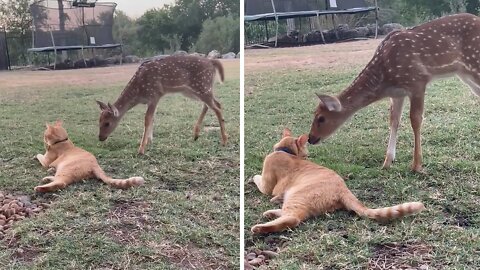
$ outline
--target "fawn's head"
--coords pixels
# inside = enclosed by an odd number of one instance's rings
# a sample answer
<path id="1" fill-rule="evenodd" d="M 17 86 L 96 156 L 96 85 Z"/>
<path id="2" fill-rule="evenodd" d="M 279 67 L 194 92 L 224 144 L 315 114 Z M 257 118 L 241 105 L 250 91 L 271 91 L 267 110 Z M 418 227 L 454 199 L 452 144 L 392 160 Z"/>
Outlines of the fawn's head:
<path id="1" fill-rule="evenodd" d="M 320 102 L 316 109 L 310 131 L 308 141 L 311 144 L 316 144 L 321 141 L 325 139 L 335 132 L 336 129 L 343 124 L 348 117 L 348 115 L 344 113 L 342 105 L 338 99 L 333 96 L 324 95 L 316 94 L 320 100 Z"/>
<path id="2" fill-rule="evenodd" d="M 97 103 L 100 107 L 101 111 L 99 121 L 99 140 L 101 141 L 105 141 L 112 132 L 114 131 L 120 120 L 119 113 L 116 107 L 115 106 L 110 104 L 111 103 L 106 104 L 100 101 L 96 101 Z"/>
<path id="3" fill-rule="evenodd" d="M 60 120 L 58 120 L 53 124 L 46 123 L 46 129 L 44 133 L 44 141 L 46 145 L 52 145 L 59 142 L 64 141 L 68 139 L 68 135 L 66 131 L 62 126 L 63 122 Z"/>
<path id="4" fill-rule="evenodd" d="M 286 128 L 283 130 L 282 139 L 278 143 L 274 145 L 274 151 L 284 151 L 291 154 L 301 158 L 306 158 L 308 154 L 306 144 L 309 137 L 305 134 L 304 134 L 297 138 L 292 136 L 290 129 Z"/>

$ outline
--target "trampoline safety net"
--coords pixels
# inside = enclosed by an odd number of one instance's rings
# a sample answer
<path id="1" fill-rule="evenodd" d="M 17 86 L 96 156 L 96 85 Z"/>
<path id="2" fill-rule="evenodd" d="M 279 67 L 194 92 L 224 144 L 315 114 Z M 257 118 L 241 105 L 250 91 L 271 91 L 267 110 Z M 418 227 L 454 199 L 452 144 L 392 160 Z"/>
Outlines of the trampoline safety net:
<path id="1" fill-rule="evenodd" d="M 290 12 L 309 11 L 314 10 L 325 9 L 325 0 L 298 0 L 294 1 L 290 0 L 274 0 L 273 3 L 275 7 L 275 12 Z M 245 15 L 253 15 L 269 13 L 274 13 L 272 2 L 272 0 L 245 0 Z"/>
<path id="2" fill-rule="evenodd" d="M 63 1 L 63 7 L 56 5 L 46 5 L 47 0 L 31 4 L 30 8 L 33 19 L 33 24 L 34 28 L 33 35 L 33 46 L 32 51 L 41 51 L 42 48 L 46 49 L 56 47 L 63 50 L 69 46 L 78 46 L 101 47 L 107 45 L 114 45 L 113 34 L 112 36 L 113 18 L 114 12 L 116 7 L 116 3 L 98 3 L 93 7 L 74 7 L 70 1 Z"/>

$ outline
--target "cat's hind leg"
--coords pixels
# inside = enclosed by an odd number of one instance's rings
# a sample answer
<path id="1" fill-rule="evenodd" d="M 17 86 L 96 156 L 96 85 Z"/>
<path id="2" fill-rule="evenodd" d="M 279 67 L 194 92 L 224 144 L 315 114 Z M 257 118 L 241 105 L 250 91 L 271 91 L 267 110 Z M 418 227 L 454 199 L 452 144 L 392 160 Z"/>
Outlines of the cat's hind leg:
<path id="1" fill-rule="evenodd" d="M 47 184 L 37 186 L 33 189 L 37 192 L 51 192 L 56 191 L 56 190 L 65 188 L 67 185 L 64 179 L 57 177 L 53 177 L 53 181 Z M 49 177 L 44 178 L 45 179 Z"/>
<path id="2" fill-rule="evenodd" d="M 268 210 L 263 213 L 263 216 L 266 218 L 271 219 L 280 217 L 282 214 L 282 210 L 280 209 L 271 209 L 273 210 Z"/>
<path id="3" fill-rule="evenodd" d="M 263 233 L 278 232 L 296 227 L 302 221 L 296 217 L 288 215 L 283 215 L 278 218 L 272 221 L 262 224 L 258 224 L 252 227 L 251 231 L 255 234 Z"/>
<path id="4" fill-rule="evenodd" d="M 278 204 L 281 204 L 283 201 L 284 194 L 282 192 L 282 194 L 275 196 L 272 198 L 271 198 L 270 202 Z"/>
<path id="5" fill-rule="evenodd" d="M 42 183 L 48 183 L 54 181 L 54 176 L 48 176 L 43 178 L 39 181 Z"/>

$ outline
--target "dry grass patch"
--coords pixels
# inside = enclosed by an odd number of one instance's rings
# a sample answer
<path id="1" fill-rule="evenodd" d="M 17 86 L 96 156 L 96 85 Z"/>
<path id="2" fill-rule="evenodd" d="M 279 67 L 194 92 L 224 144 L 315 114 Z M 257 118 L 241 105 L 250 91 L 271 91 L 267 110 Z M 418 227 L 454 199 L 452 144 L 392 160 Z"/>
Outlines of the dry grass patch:
<path id="1" fill-rule="evenodd" d="M 433 249 L 424 243 L 418 242 L 411 242 L 409 243 L 395 243 L 379 244 L 374 248 L 373 257 L 369 260 L 368 269 L 428 269 L 432 258 L 431 253 Z"/>

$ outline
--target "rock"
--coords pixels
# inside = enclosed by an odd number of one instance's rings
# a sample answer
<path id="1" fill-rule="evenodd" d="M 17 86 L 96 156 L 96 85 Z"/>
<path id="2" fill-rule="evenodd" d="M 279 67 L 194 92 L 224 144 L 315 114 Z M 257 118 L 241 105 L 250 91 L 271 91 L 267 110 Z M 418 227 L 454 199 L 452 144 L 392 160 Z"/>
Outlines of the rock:
<path id="1" fill-rule="evenodd" d="M 374 36 L 375 34 L 376 29 L 376 25 L 374 24 L 367 24 L 366 27 L 368 28 L 368 32 L 369 31 L 367 36 Z M 381 30 L 380 28 L 378 29 L 379 33 L 377 34 L 381 34 Z"/>
<path id="2" fill-rule="evenodd" d="M 254 270 L 254 267 L 251 265 L 249 263 L 247 259 L 244 259 L 244 270 Z"/>
<path id="3" fill-rule="evenodd" d="M 348 24 L 340 24 L 336 27 L 337 31 L 341 32 L 342 31 L 347 31 L 351 29 L 349 28 Z"/>
<path id="4" fill-rule="evenodd" d="M 179 51 L 175 51 L 172 55 L 188 55 L 188 53 L 187 52 L 182 50 L 177 50 Z"/>
<path id="5" fill-rule="evenodd" d="M 297 39 L 294 37 L 290 36 L 286 34 L 281 34 L 283 35 L 279 35 L 278 38 L 278 43 L 290 44 L 294 44 L 297 43 Z M 277 38 L 277 37 L 273 37 L 268 40 L 269 43 L 274 43 Z"/>
<path id="6" fill-rule="evenodd" d="M 250 254 L 249 252 L 246 256 L 246 259 L 249 261 L 255 259 L 257 256 L 257 254 L 252 252 Z"/>
<path id="7" fill-rule="evenodd" d="M 267 250 L 265 250 L 260 253 L 265 256 L 267 258 L 273 258 L 278 256 L 279 254 L 273 251 Z"/>
<path id="8" fill-rule="evenodd" d="M 123 62 L 128 63 L 136 63 L 140 62 L 141 59 L 138 57 L 134 55 L 129 55 L 124 57 Z"/>
<path id="9" fill-rule="evenodd" d="M 218 59 L 222 57 L 222 55 L 216 50 L 211 50 L 213 51 L 209 52 L 207 57 L 211 59 Z"/>
<path id="10" fill-rule="evenodd" d="M 395 23 L 390 23 L 388 24 L 384 24 L 381 28 L 382 31 L 381 31 L 383 35 L 385 35 L 393 31 L 403 30 L 404 28 L 401 24 Z"/>
<path id="11" fill-rule="evenodd" d="M 258 257 L 254 259 L 247 262 L 252 266 L 258 266 L 264 263 L 264 260 L 260 258 L 259 259 Z"/>
<path id="12" fill-rule="evenodd" d="M 222 55 L 222 59 L 234 59 L 236 58 L 236 54 L 232 52 L 230 52 Z"/>
<path id="13" fill-rule="evenodd" d="M 201 57 L 206 57 L 206 55 L 201 53 L 194 52 L 189 55 L 191 55 Z"/>
<path id="14" fill-rule="evenodd" d="M 240 58 L 241 56 L 239 51 L 236 55 L 236 58 Z"/>
<path id="15" fill-rule="evenodd" d="M 357 37 L 367 37 L 369 34 L 370 30 L 366 27 L 358 27 L 354 29 L 357 31 Z"/>

